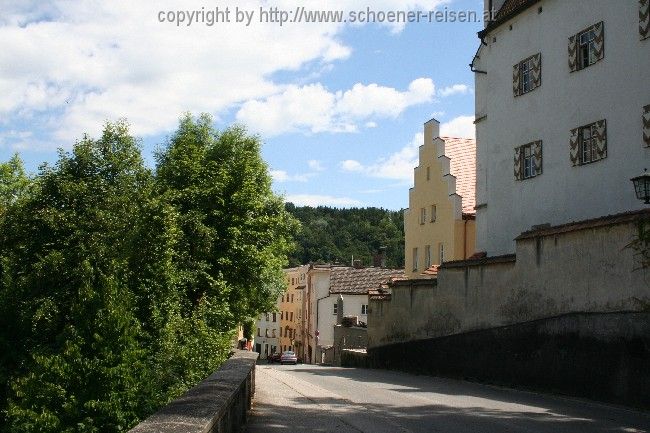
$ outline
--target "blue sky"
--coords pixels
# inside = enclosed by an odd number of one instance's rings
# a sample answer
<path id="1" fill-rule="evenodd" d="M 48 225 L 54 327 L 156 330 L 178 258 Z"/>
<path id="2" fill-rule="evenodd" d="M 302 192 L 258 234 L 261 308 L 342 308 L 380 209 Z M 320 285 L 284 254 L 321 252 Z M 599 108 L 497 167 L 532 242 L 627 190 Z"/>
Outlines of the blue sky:
<path id="1" fill-rule="evenodd" d="M 253 22 L 249 27 L 235 23 L 176 25 L 157 20 L 160 12 L 230 6 L 255 11 L 273 5 L 291 11 L 297 3 L 289 0 L 224 2 L 194 1 L 130 2 L 62 1 L 9 3 L 0 8 L 0 38 L 6 48 L 0 51 L 0 159 L 5 160 L 18 151 L 32 172 L 43 162 L 55 161 L 57 147 L 69 148 L 84 133 L 97 136 L 104 121 L 125 117 L 130 121 L 133 133 L 142 139 L 145 156 L 150 163 L 152 151 L 175 129 L 179 115 L 185 111 L 212 113 L 217 129 L 239 121 L 264 139 L 263 155 L 272 170 L 275 190 L 298 204 L 348 206 L 379 206 L 392 209 L 406 208 L 423 123 L 434 117 L 443 123 L 442 135 L 473 137 L 474 78 L 468 66 L 478 46 L 477 33 L 482 23 L 415 23 L 402 26 L 379 24 L 351 25 L 339 23 L 265 24 Z M 483 0 L 383 0 L 373 2 L 373 11 L 421 10 L 482 11 Z M 367 4 L 356 0 L 328 1 L 331 10 L 366 10 Z M 319 2 L 300 2 L 308 8 L 324 8 Z"/>

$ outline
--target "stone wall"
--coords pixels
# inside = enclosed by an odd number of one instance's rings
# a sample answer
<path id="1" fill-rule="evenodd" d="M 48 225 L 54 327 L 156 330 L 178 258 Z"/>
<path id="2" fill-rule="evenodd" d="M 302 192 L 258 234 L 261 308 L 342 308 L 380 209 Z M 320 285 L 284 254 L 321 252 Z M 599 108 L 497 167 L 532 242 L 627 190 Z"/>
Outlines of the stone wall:
<path id="1" fill-rule="evenodd" d="M 386 345 L 369 349 L 366 361 L 368 367 L 395 369 L 420 374 L 436 375 L 571 395 L 650 409 L 650 312 L 634 313 L 577 313 L 507 326 L 405 343 Z M 359 359 L 346 356 L 346 363 L 351 366 Z"/>
<path id="2" fill-rule="evenodd" d="M 650 269 L 639 269 L 638 258 L 632 249 L 626 248 L 637 234 L 640 220 L 650 218 L 649 210 L 554 227 L 550 227 L 522 234 L 516 240 L 516 255 L 447 263 L 440 268 L 437 280 L 410 280 L 394 283 L 389 299 L 370 299 L 368 323 L 369 348 L 391 344 L 446 336 L 574 313 L 637 312 L 647 310 L 650 305 Z"/>
<path id="3" fill-rule="evenodd" d="M 348 327 L 341 325 L 334 325 L 334 355 L 333 364 L 337 366 L 342 366 L 342 354 L 345 349 L 366 349 L 368 346 L 368 336 L 367 329 L 363 327 Z"/>
<path id="4" fill-rule="evenodd" d="M 250 408 L 255 389 L 255 365 L 258 354 L 255 352 L 237 351 L 219 369 L 205 380 L 133 428 L 130 433 L 222 433 L 239 432 L 246 422 L 247 412 Z"/>

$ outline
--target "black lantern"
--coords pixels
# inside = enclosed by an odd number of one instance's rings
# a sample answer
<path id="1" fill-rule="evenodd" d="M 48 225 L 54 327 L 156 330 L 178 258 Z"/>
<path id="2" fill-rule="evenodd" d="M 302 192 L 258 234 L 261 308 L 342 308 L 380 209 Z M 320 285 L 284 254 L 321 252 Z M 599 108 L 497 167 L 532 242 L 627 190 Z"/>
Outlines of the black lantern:
<path id="1" fill-rule="evenodd" d="M 647 173 L 647 169 L 645 169 L 643 175 L 631 179 L 632 183 L 633 182 L 637 198 L 640 200 L 644 200 L 644 204 L 650 204 L 650 174 Z"/>

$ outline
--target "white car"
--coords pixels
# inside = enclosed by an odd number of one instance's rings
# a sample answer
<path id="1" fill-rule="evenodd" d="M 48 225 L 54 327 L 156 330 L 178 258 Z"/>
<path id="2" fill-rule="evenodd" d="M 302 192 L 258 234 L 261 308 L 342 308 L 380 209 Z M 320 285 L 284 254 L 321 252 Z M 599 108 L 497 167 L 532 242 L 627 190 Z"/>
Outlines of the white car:
<path id="1" fill-rule="evenodd" d="M 296 354 L 292 351 L 286 351 L 284 352 L 283 352 L 280 358 L 280 363 L 283 364 L 292 364 L 296 365 L 297 363 L 297 358 Z"/>

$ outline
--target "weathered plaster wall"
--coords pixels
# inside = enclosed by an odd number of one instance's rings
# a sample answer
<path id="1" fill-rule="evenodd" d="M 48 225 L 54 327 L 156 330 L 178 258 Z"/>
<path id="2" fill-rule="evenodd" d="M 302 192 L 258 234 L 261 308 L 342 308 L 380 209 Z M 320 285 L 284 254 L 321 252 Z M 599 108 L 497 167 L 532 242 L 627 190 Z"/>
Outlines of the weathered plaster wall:
<path id="1" fill-rule="evenodd" d="M 467 262 L 445 265 L 440 269 L 437 282 L 428 280 L 398 282 L 392 289 L 390 301 L 371 300 L 368 327 L 370 348 L 390 344 L 445 336 L 578 312 L 603 312 L 642 311 L 650 306 L 650 270 L 636 270 L 638 263 L 632 250 L 626 247 L 637 233 L 637 223 L 633 221 L 550 235 L 541 235 L 518 240 L 516 262 L 514 256 L 479 261 L 470 266 Z"/>

